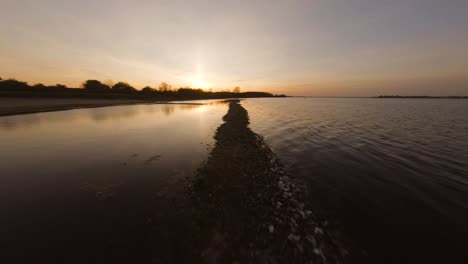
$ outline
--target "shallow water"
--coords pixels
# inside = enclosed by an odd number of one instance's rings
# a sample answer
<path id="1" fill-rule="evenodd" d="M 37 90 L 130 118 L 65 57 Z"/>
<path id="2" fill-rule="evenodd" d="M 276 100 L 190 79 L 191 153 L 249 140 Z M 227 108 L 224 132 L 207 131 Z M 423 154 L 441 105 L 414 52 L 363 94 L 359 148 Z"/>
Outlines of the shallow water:
<path id="1" fill-rule="evenodd" d="M 186 181 L 206 158 L 214 142 L 213 135 L 227 109 L 227 105 L 201 101 L 206 104 L 132 105 L 0 117 L 0 228 L 3 256 L 9 263 L 54 262 L 144 263 L 151 262 L 173 263 L 179 261 L 188 239 L 190 221 L 184 203 Z M 384 99 L 269 98 L 243 100 L 242 104 L 249 112 L 251 129 L 265 137 L 267 143 L 286 165 L 288 172 L 306 183 L 311 195 L 310 204 L 333 225 L 365 249 L 373 263 L 444 262 L 458 263 L 467 257 L 464 240 L 468 234 L 468 100 Z"/>
<path id="2" fill-rule="evenodd" d="M 251 99 L 241 102 L 249 112 L 252 129 L 265 137 L 267 143 L 287 166 L 290 173 L 308 184 L 314 206 L 343 228 L 352 238 L 358 240 L 368 250 L 367 254 L 374 255 L 380 262 L 401 263 L 411 260 L 443 263 L 448 260 L 458 261 L 466 257 L 466 244 L 464 240 L 468 234 L 468 100 L 397 99 L 305 98 L 277 98 L 273 99 Z"/>
<path id="3" fill-rule="evenodd" d="M 156 244 L 145 241 L 152 231 L 160 236 L 161 250 L 172 250 L 170 243 L 176 243 L 178 230 L 169 230 L 181 220 L 174 220 L 178 211 L 176 200 L 183 196 L 187 179 L 207 156 L 212 146 L 215 129 L 222 123 L 222 116 L 227 112 L 227 105 L 211 103 L 207 105 L 174 104 L 168 105 L 141 105 L 119 106 L 0 117 L 0 225 L 3 248 L 14 260 L 10 263 L 34 260 L 51 262 L 60 261 L 66 256 L 73 256 L 74 261 L 88 261 L 92 259 L 111 262 L 118 260 L 141 258 L 142 262 L 153 249 L 141 248 L 142 245 Z M 159 225 L 159 230 L 153 231 L 146 229 L 146 224 Z M 154 223 L 156 218 L 160 219 L 161 223 Z"/>

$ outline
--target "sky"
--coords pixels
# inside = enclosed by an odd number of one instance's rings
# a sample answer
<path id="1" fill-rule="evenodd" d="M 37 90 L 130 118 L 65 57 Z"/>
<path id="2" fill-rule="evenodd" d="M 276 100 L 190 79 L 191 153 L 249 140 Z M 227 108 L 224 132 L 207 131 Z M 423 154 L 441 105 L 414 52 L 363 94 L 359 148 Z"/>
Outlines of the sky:
<path id="1" fill-rule="evenodd" d="M 316 96 L 370 96 L 395 94 L 404 95 L 468 95 L 468 0 L 302 0 L 227 1 L 167 0 L 127 0 L 0 0 L 0 77 L 20 79 L 29 83 L 62 84 L 72 87 L 79 87 L 83 81 L 89 79 L 125 81 L 139 88 L 149 85 L 156 88 L 163 80 L 176 87 L 187 86 L 216 90 L 231 89 L 238 86 L 244 91 L 263 91 L 293 95 Z"/>

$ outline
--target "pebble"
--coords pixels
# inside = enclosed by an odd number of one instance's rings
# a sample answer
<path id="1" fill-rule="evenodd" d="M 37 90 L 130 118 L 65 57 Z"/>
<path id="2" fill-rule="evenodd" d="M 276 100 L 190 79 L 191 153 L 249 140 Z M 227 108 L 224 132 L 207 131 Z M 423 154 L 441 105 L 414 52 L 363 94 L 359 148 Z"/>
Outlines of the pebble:
<path id="1" fill-rule="evenodd" d="M 313 236 L 309 235 L 305 238 L 315 247 L 317 245 L 317 241 L 316 240 Z"/>
<path id="2" fill-rule="evenodd" d="M 274 231 L 274 226 L 272 225 L 270 225 L 269 228 L 270 233 L 273 233 Z"/>
<path id="3" fill-rule="evenodd" d="M 321 228 L 317 227 L 315 227 L 314 232 L 317 234 L 323 234 L 323 230 Z"/>

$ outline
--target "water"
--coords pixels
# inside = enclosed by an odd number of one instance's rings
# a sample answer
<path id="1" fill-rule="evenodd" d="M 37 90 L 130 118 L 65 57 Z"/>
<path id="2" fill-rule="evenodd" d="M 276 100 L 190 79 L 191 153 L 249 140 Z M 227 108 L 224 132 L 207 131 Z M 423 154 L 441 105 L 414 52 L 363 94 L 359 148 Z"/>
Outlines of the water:
<path id="1" fill-rule="evenodd" d="M 242 103 L 249 112 L 252 129 L 265 137 L 267 143 L 286 164 L 290 173 L 308 184 L 312 199 L 311 204 L 339 226 L 343 226 L 344 232 L 360 243 L 377 262 L 406 263 L 411 261 L 415 263 L 428 262 L 445 263 L 449 260 L 457 262 L 466 257 L 466 244 L 465 239 L 468 234 L 468 100 L 396 99 L 369 99 L 283 98 L 279 99 L 249 99 Z"/>
<path id="2" fill-rule="evenodd" d="M 187 180 L 206 158 L 212 146 L 214 134 L 228 108 L 225 104 L 200 105 L 133 105 L 0 117 L 0 229 L 3 254 L 1 258 L 9 263 L 54 262 L 61 263 L 114 262 L 177 262 L 187 237 L 189 222 L 184 199 Z M 286 165 L 289 173 L 307 184 L 311 197 L 309 203 L 335 227 L 341 230 L 353 241 L 365 248 L 373 263 L 402 263 L 413 262 L 458 263 L 467 258 L 465 239 L 468 235 L 468 100 L 457 100 L 268 98 L 243 100 L 242 104 L 249 112 L 252 129 L 265 137 L 267 143 Z"/>
<path id="3" fill-rule="evenodd" d="M 187 180 L 206 158 L 212 146 L 215 129 L 222 123 L 222 116 L 227 112 L 227 104 L 212 104 L 206 105 L 142 105 L 120 106 L 0 117 L 0 229 L 2 236 L 2 259 L 9 263 L 54 262 L 80 263 L 94 262 L 139 261 L 147 263 L 150 257 L 158 256 L 158 251 L 170 252 L 177 249 L 179 234 L 184 231 L 183 225 L 179 225 L 183 219 L 182 205 Z M 157 248 L 146 248 L 149 244 Z"/>

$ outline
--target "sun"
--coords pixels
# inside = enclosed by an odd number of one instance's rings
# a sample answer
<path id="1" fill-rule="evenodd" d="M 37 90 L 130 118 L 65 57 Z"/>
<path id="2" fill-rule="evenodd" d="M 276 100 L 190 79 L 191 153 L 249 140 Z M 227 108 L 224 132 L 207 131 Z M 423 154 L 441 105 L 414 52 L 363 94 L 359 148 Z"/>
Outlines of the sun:
<path id="1" fill-rule="evenodd" d="M 206 89 L 210 87 L 209 86 L 208 82 L 205 81 L 201 79 L 197 79 L 192 82 L 193 89 L 194 88 Z"/>

